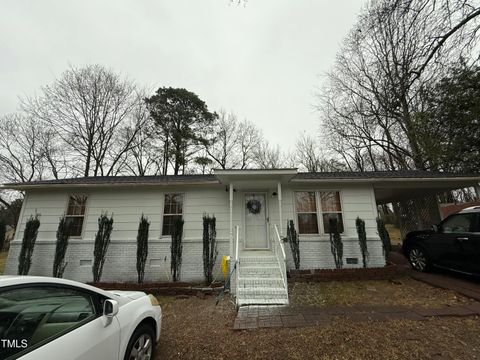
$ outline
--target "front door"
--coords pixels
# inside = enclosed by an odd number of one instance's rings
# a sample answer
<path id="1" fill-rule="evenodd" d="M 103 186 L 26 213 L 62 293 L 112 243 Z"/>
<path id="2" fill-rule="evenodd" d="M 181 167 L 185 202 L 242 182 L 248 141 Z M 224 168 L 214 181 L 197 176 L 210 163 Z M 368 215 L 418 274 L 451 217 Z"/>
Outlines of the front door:
<path id="1" fill-rule="evenodd" d="M 247 193 L 245 196 L 245 249 L 267 249 L 268 247 L 267 219 L 266 198 L 265 193 Z"/>

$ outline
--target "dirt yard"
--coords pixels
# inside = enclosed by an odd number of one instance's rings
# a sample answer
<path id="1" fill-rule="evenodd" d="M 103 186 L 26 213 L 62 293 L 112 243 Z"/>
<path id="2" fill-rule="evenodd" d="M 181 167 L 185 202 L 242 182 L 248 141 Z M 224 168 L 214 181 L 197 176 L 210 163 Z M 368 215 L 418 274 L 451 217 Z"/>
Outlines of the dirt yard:
<path id="1" fill-rule="evenodd" d="M 307 283 L 298 282 L 289 284 L 289 288 L 290 304 L 326 306 L 331 305 L 344 305 L 348 306 L 359 305 L 386 305 L 419 306 L 433 308 L 437 308 L 445 306 L 461 305 L 471 301 L 470 300 L 451 291 L 436 288 L 421 282 L 406 277 L 394 281 L 384 280 L 351 281 L 335 282 Z"/>
<path id="2" fill-rule="evenodd" d="M 389 322 L 350 322 L 339 320 L 323 326 L 296 328 L 262 329 L 251 331 L 233 331 L 232 327 L 236 312 L 232 302 L 224 300 L 216 307 L 214 297 L 199 298 L 191 297 L 185 299 L 161 298 L 164 313 L 163 330 L 158 347 L 157 360 L 177 359 L 242 359 L 320 359 L 324 360 L 335 359 L 355 360 L 360 359 L 471 359 L 480 358 L 480 319 L 471 317 L 433 319 L 426 321 L 413 321 L 397 320 Z"/>
<path id="3" fill-rule="evenodd" d="M 200 298 L 192 297 L 186 298 L 160 297 L 164 312 L 163 332 L 159 346 L 158 359 L 338 359 L 471 359 L 480 358 L 480 338 L 476 335 L 480 330 L 480 321 L 477 317 L 431 319 L 424 321 L 397 320 L 388 322 L 358 322 L 339 319 L 321 326 L 297 328 L 260 329 L 252 331 L 234 331 L 232 327 L 236 313 L 234 305 L 228 298 L 216 305 L 213 297 Z M 316 283 L 290 283 L 290 300 L 292 304 L 325 306 L 336 305 L 389 305 L 418 306 L 432 308 L 461 305 L 472 301 L 451 291 L 441 290 L 408 278 L 393 281 L 363 281 Z"/>
<path id="4" fill-rule="evenodd" d="M 386 224 L 385 226 L 390 236 L 391 244 L 394 245 L 401 245 L 402 243 L 402 239 L 400 231 L 401 230 L 394 225 L 392 224 Z"/>

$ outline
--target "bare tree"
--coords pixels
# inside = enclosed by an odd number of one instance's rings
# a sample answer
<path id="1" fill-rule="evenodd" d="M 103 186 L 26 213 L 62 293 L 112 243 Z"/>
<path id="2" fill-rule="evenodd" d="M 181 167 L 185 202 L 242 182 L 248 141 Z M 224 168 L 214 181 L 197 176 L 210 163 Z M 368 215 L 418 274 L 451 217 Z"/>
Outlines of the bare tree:
<path id="1" fill-rule="evenodd" d="M 474 1 L 428 0 L 381 0 L 371 2 L 360 17 L 358 22 L 345 41 L 339 54 L 334 68 L 328 75 L 329 83 L 321 95 L 321 107 L 323 114 L 324 130 L 344 158 L 355 168 L 428 169 L 431 165 L 422 148 L 422 141 L 416 116 L 422 111 L 423 104 L 421 94 L 425 84 L 434 81 L 445 72 L 448 63 L 468 54 L 475 48 L 480 8 Z"/>
<path id="2" fill-rule="evenodd" d="M 118 164 L 117 169 L 117 174 L 132 174 L 137 176 L 156 175 L 165 174 L 162 172 L 163 150 L 163 144 L 159 138 L 155 124 L 148 111 L 145 102 L 138 101 L 132 111 L 132 118 L 135 119 L 132 125 L 123 129 L 123 136 L 126 142 L 131 138 L 131 146 L 130 150 L 124 153 L 121 160 Z M 136 124 L 141 124 L 140 129 L 136 130 Z"/>
<path id="3" fill-rule="evenodd" d="M 135 110 L 142 98 L 133 83 L 122 78 L 117 74 L 99 65 L 92 65 L 82 68 L 70 68 L 57 80 L 51 85 L 42 87 L 40 96 L 23 99 L 23 109 L 34 118 L 40 120 L 45 124 L 49 125 L 51 130 L 62 140 L 65 150 L 69 152 L 69 158 L 75 160 L 71 163 L 80 164 L 74 169 L 84 176 L 113 175 L 120 171 L 119 167 L 126 153 L 130 151 L 135 145 L 135 141 L 146 120 L 144 117 L 135 117 Z"/>
<path id="4" fill-rule="evenodd" d="M 234 168 L 238 167 L 242 162 L 242 158 L 238 148 L 240 144 L 240 125 L 235 114 L 232 113 L 228 114 L 223 109 L 219 111 L 219 117 L 213 129 L 212 136 L 210 137 L 205 145 L 206 152 L 213 161 L 216 166 L 218 165 L 221 169 Z"/>
<path id="5" fill-rule="evenodd" d="M 45 162 L 45 145 L 40 141 L 45 135 L 44 125 L 40 124 L 30 117 L 26 117 L 20 114 L 9 114 L 0 118 L 0 171 L 1 181 L 16 182 L 26 182 L 44 178 Z"/>
<path id="6" fill-rule="evenodd" d="M 304 133 L 297 139 L 295 151 L 293 155 L 293 164 L 290 166 L 299 167 L 302 171 L 316 172 L 342 171 L 346 169 L 345 165 L 338 157 L 330 151 L 324 148 L 319 141 L 313 137 L 305 133 Z"/>
<path id="7" fill-rule="evenodd" d="M 320 154 L 321 151 L 317 141 L 313 137 L 303 133 L 299 138 L 296 143 L 296 148 L 295 152 L 296 162 L 302 167 L 306 170 L 310 172 L 318 172 L 320 169 L 320 165 L 321 161 Z"/>
<path id="8" fill-rule="evenodd" d="M 44 125 L 27 116 L 18 113 L 16 114 L 8 114 L 0 117 L 0 183 L 7 182 L 25 182 L 43 179 L 53 177 L 57 178 L 59 169 L 59 165 L 56 160 L 58 155 L 53 148 L 50 142 L 50 137 L 48 132 Z M 17 206 L 12 207 L 19 194 L 4 190 L 0 192 L 0 203 L 10 211 L 18 215 Z"/>
<path id="9" fill-rule="evenodd" d="M 243 169 L 249 168 L 254 162 L 257 154 L 257 148 L 264 142 L 262 133 L 260 131 L 254 124 L 246 120 L 245 120 L 239 124 L 238 129 L 238 149 L 240 156 L 240 168 Z"/>
<path id="10" fill-rule="evenodd" d="M 246 120 L 240 122 L 234 113 L 228 113 L 224 110 L 220 110 L 218 119 L 216 122 L 211 135 L 205 145 L 205 151 L 209 158 L 213 161 L 213 165 L 222 169 L 235 168 L 245 169 L 255 165 L 255 161 L 257 148 L 263 141 L 263 136 L 260 130 L 252 123 Z"/>
<path id="11" fill-rule="evenodd" d="M 284 154 L 281 153 L 279 146 L 273 147 L 265 140 L 264 140 L 255 146 L 255 164 L 257 168 L 264 169 L 270 169 L 281 168 L 285 166 L 286 160 Z"/>

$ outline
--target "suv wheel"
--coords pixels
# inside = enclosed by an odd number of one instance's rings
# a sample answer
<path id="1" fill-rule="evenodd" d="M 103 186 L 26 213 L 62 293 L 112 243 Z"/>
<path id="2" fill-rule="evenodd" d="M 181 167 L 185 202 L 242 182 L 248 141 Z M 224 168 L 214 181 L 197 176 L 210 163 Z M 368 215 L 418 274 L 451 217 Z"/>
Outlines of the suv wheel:
<path id="1" fill-rule="evenodd" d="M 429 266 L 429 262 L 428 257 L 423 249 L 419 247 L 415 246 L 409 250 L 408 257 L 410 263 L 413 269 L 414 269 L 421 272 L 425 272 L 428 270 Z"/>
<path id="2" fill-rule="evenodd" d="M 153 329 L 149 326 L 145 324 L 136 329 L 129 341 L 124 360 L 153 360 L 155 351 L 155 334 Z"/>

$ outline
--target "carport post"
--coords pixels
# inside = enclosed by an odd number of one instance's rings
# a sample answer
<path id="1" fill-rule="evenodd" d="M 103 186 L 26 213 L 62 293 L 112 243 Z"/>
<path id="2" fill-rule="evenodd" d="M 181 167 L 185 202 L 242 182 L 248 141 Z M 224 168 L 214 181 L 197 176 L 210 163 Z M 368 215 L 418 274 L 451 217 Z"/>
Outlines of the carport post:
<path id="1" fill-rule="evenodd" d="M 230 253 L 232 254 L 235 245 L 233 239 L 233 185 L 230 181 L 229 186 L 229 233 L 231 250 Z"/>
<path id="2" fill-rule="evenodd" d="M 480 183 L 477 183 L 474 187 L 476 195 L 477 200 L 480 200 Z"/>
<path id="3" fill-rule="evenodd" d="M 284 237 L 283 236 L 283 225 L 282 206 L 282 188 L 280 180 L 277 185 L 277 194 L 279 206 L 279 223 L 280 236 Z"/>

